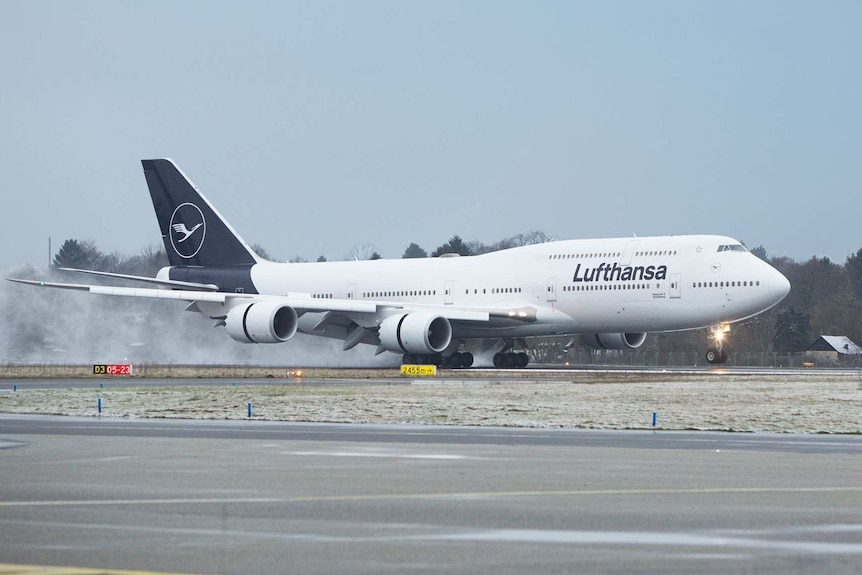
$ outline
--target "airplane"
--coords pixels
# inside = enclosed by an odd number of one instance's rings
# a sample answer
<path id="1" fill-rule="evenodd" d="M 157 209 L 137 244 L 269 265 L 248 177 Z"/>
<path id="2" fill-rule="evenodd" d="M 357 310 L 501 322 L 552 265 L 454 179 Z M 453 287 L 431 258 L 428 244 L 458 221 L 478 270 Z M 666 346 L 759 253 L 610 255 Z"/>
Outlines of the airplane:
<path id="1" fill-rule="evenodd" d="M 391 352 L 402 355 L 402 364 L 430 364 L 454 368 L 472 367 L 475 358 L 470 349 L 493 353 L 493 365 L 503 368 L 527 367 L 526 337 L 577 335 L 583 345 L 596 349 L 623 350 L 640 348 L 649 333 L 711 328 L 717 342 L 705 352 L 708 364 L 725 363 L 728 357 L 721 341 L 730 324 L 750 318 L 778 304 L 790 291 L 790 283 L 780 272 L 754 255 L 735 239 L 717 235 L 690 235 L 553 241 L 473 256 L 449 254 L 431 258 L 303 263 L 277 263 L 260 258 L 171 159 L 148 159 L 141 162 L 170 264 L 153 278 L 72 268 L 68 271 L 146 283 L 155 287 L 126 287 L 60 283 L 8 278 L 17 283 L 85 291 L 92 294 L 187 301 L 187 310 L 205 314 L 239 343 L 275 344 L 288 341 L 298 332 L 342 340 L 344 351 L 363 343 L 376 346 L 376 354 Z"/>

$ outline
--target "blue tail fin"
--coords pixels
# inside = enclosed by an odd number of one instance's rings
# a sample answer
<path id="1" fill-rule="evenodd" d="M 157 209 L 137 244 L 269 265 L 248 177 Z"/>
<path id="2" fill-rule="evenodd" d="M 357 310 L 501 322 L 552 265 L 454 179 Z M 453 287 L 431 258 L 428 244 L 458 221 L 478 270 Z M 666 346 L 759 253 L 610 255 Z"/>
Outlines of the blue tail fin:
<path id="1" fill-rule="evenodd" d="M 142 160 L 143 169 L 150 192 L 169 261 L 172 266 L 220 266 L 253 264 L 261 260 L 246 243 L 231 227 L 203 195 L 199 193 L 192 183 L 170 159 Z"/>

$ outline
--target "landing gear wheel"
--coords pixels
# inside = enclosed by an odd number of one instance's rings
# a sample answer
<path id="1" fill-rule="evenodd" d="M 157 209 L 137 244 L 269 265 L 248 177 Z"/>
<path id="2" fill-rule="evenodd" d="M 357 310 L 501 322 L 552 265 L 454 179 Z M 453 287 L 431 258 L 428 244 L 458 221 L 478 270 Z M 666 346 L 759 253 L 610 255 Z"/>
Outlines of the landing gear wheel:
<path id="1" fill-rule="evenodd" d="M 440 366 L 442 365 L 444 359 L 441 354 L 437 353 L 438 354 L 404 354 L 402 357 L 402 364 L 407 365 L 420 365 L 424 364 Z"/>
<path id="2" fill-rule="evenodd" d="M 711 348 L 707 350 L 705 357 L 708 363 L 711 364 L 722 364 L 726 362 L 728 358 L 727 352 L 722 349 Z"/>
<path id="3" fill-rule="evenodd" d="M 706 353 L 706 361 L 710 364 L 714 364 L 718 362 L 719 355 L 719 351 L 713 348 L 709 348 Z"/>
<path id="4" fill-rule="evenodd" d="M 444 357 L 442 367 L 447 368 L 468 368 L 472 366 L 474 358 L 471 352 L 456 352 L 449 356 Z"/>
<path id="5" fill-rule="evenodd" d="M 525 368 L 529 362 L 529 356 L 525 353 L 500 352 L 495 354 L 493 360 L 494 366 L 498 368 L 504 368 L 508 369 L 517 368 Z"/>

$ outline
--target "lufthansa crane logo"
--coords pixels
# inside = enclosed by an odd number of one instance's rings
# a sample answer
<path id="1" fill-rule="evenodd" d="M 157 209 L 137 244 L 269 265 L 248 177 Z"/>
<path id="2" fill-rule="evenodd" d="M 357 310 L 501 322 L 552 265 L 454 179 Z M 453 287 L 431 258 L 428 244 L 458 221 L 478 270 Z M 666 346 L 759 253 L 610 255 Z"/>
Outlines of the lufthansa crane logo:
<path id="1" fill-rule="evenodd" d="M 202 211 L 193 203 L 182 203 L 174 211 L 171 218 L 168 231 L 173 249 L 182 258 L 189 259 L 195 256 L 199 251 L 204 243 L 206 232 L 206 223 Z"/>

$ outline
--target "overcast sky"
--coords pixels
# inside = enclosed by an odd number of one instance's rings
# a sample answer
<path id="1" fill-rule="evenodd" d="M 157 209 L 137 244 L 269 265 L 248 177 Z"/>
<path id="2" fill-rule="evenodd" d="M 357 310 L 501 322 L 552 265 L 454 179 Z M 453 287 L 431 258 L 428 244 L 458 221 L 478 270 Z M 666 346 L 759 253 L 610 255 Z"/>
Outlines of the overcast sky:
<path id="1" fill-rule="evenodd" d="M 57 2 L 1 0 L 0 9 L 0 159 L 2 199 L 0 268 L 46 263 L 49 235 L 56 250 L 64 239 L 93 240 L 102 251 L 131 255 L 161 241 L 140 164 L 142 158 L 172 157 L 248 242 L 261 245 L 276 258 L 341 259 L 357 244 L 370 244 L 385 257 L 398 258 L 412 241 L 431 251 L 455 234 L 488 243 L 522 232 L 541 230 L 559 239 L 685 233 L 722 233 L 798 260 L 824 255 L 840 262 L 862 246 L 859 221 L 862 196 L 862 5 L 858 2 L 692 2 L 479 2 L 288 2 Z"/>

